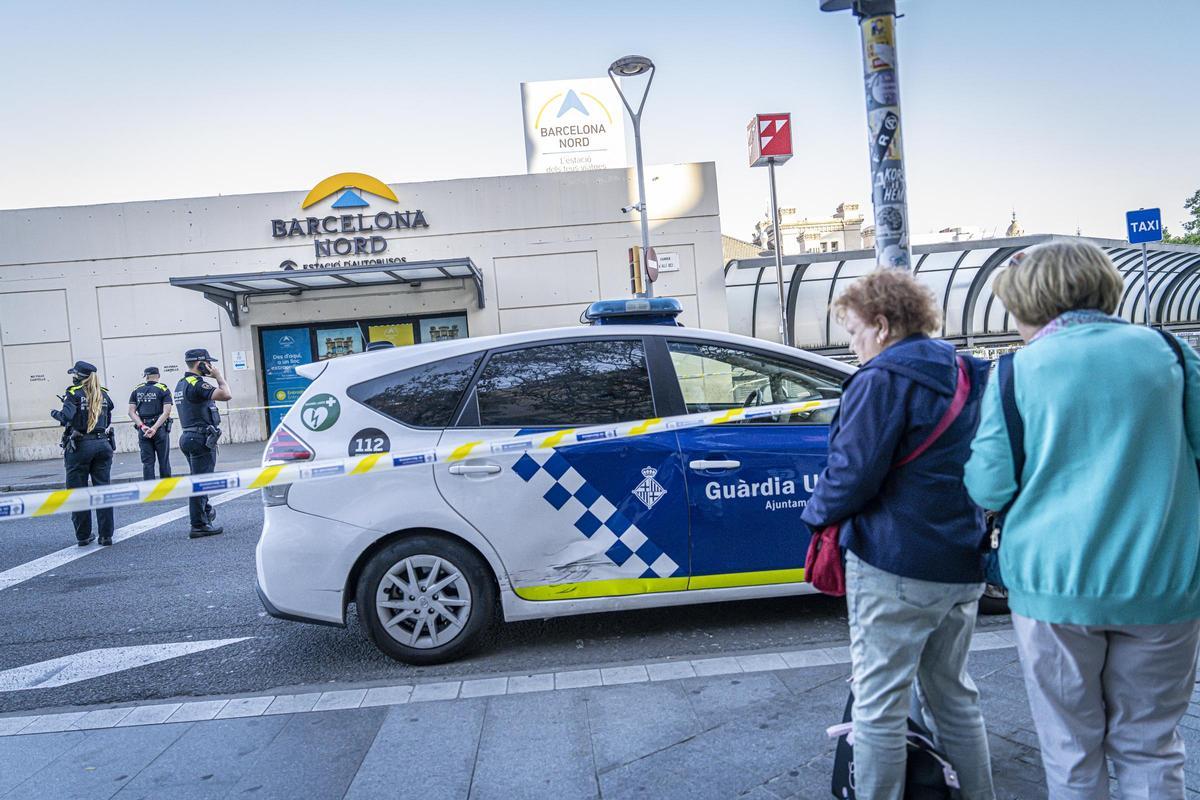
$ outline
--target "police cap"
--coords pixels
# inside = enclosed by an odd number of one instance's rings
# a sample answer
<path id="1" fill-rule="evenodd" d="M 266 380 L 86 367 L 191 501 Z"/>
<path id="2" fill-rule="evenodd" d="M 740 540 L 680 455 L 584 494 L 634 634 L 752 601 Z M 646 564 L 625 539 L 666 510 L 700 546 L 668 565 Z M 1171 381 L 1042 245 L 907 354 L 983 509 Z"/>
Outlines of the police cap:
<path id="1" fill-rule="evenodd" d="M 217 360 L 210 355 L 207 349 L 203 348 L 195 348 L 186 351 L 184 359 L 186 361 L 207 361 L 216 362 Z"/>
<path id="2" fill-rule="evenodd" d="M 152 374 L 159 374 L 160 372 L 159 368 L 155 366 L 147 366 L 143 371 L 143 376 L 148 376 Z"/>
<path id="3" fill-rule="evenodd" d="M 392 348 L 395 346 L 392 342 L 384 340 L 370 342 L 366 347 L 366 351 L 373 351 Z"/>
<path id="4" fill-rule="evenodd" d="M 93 364 L 82 361 L 76 361 L 72 367 L 66 373 L 76 375 L 80 377 L 86 377 L 96 372 L 97 368 Z"/>

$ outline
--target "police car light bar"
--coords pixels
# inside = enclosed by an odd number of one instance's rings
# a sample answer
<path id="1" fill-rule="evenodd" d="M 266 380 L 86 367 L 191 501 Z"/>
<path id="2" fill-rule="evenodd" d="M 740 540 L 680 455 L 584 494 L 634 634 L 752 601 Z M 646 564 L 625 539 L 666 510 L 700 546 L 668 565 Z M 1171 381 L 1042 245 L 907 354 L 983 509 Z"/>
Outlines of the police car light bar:
<path id="1" fill-rule="evenodd" d="M 682 311 L 682 307 L 678 300 L 671 298 L 648 298 L 644 299 L 614 300 L 597 301 L 588 306 L 582 317 L 592 325 L 631 324 L 652 324 L 676 326 L 681 325 L 675 319 Z"/>

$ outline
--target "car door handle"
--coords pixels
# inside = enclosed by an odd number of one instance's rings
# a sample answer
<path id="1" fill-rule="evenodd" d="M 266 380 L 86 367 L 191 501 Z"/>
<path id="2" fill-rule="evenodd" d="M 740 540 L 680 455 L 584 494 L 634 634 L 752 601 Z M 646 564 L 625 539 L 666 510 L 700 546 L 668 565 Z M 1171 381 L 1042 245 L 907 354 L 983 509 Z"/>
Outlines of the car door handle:
<path id="1" fill-rule="evenodd" d="M 741 462 L 736 460 L 693 460 L 689 462 L 689 467 L 694 470 L 729 469 L 734 469 L 741 466 Z"/>
<path id="2" fill-rule="evenodd" d="M 456 475 L 496 474 L 501 472 L 501 466 L 493 464 L 455 464 L 448 467 L 449 474 Z"/>

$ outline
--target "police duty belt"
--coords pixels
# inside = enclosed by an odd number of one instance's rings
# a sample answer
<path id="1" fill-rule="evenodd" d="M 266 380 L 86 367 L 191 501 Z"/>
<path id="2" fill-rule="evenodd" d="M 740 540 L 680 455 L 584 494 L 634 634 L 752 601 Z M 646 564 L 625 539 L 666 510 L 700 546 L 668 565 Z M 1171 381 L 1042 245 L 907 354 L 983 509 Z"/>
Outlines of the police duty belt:
<path id="1" fill-rule="evenodd" d="M 562 447 L 610 441 L 703 426 L 755 421 L 838 407 L 840 400 L 820 400 L 748 407 L 561 430 L 398 453 L 384 452 L 352 457 L 311 462 L 277 463 L 249 469 L 165 478 L 154 480 L 21 494 L 0 494 L 0 521 L 184 498 L 240 488 L 253 489 L 323 479 L 371 474 L 423 465 L 460 462 L 482 456 L 553 450 Z"/>

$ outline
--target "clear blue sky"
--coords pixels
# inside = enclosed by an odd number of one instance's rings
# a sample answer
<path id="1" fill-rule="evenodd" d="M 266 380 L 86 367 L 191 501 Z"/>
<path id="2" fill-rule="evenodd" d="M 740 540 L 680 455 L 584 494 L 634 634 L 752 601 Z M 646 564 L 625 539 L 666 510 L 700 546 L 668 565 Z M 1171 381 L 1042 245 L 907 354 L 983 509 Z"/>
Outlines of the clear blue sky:
<path id="1" fill-rule="evenodd" d="M 755 111 L 792 111 L 798 156 L 780 170 L 781 202 L 811 216 L 827 215 L 842 198 L 870 203 L 858 31 L 850 14 L 821 14 L 816 0 L 659 0 L 596 2 L 223 2 L 70 2 L 9 4 L 4 12 L 0 208 L 306 189 L 332 173 L 361 170 L 391 183 L 524 172 L 519 83 L 523 81 L 600 76 L 613 58 L 636 51 L 653 57 L 659 69 L 643 122 L 648 162 L 717 161 L 724 232 L 746 238 L 766 207 L 766 173 L 746 167 L 744 127 Z M 1161 205 L 1166 224 L 1178 232 L 1183 200 L 1200 187 L 1200 109 L 1194 64 L 1200 5 L 1196 0 L 901 0 L 900 70 L 913 229 L 919 232 L 957 224 L 1003 229 L 1013 206 L 1027 232 L 1072 232 L 1121 238 L 1125 208 Z"/>

